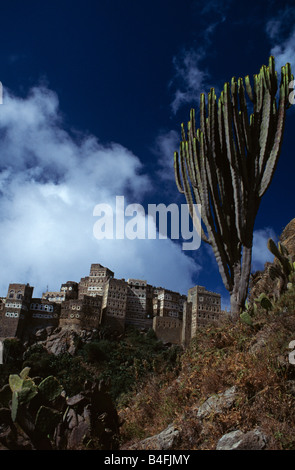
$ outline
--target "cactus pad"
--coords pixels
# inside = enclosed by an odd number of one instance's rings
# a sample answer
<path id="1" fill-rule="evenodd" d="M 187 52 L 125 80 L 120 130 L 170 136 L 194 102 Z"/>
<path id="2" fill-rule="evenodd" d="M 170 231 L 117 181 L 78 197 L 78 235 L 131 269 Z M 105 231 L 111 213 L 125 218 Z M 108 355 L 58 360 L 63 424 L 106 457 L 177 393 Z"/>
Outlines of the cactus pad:
<path id="1" fill-rule="evenodd" d="M 9 385 L 11 389 L 12 392 L 16 392 L 21 390 L 23 385 L 24 380 L 18 375 L 16 374 L 11 374 L 9 377 Z"/>
<path id="2" fill-rule="evenodd" d="M 58 397 L 61 393 L 63 389 L 62 385 L 59 382 L 54 376 L 49 376 L 43 380 L 39 385 L 38 388 L 39 390 L 46 400 L 51 401 L 52 401 Z"/>
<path id="3" fill-rule="evenodd" d="M 62 414 L 56 410 L 53 409 L 48 407 L 42 406 L 41 406 L 38 411 L 36 416 L 35 425 L 36 431 L 37 431 L 45 435 L 52 434 L 55 428 L 60 421 L 62 416 Z"/>

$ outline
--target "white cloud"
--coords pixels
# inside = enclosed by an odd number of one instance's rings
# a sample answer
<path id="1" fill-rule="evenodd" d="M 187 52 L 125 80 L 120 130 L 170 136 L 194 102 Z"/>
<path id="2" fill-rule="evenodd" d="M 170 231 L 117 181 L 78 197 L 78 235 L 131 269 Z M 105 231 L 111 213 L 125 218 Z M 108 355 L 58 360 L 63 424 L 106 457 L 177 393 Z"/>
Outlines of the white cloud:
<path id="1" fill-rule="evenodd" d="M 180 139 L 180 134 L 173 130 L 160 134 L 157 138 L 153 151 L 157 155 L 158 159 L 158 167 L 159 165 L 158 175 L 162 180 L 167 181 L 171 181 L 175 182 L 174 167 L 174 152 L 179 149 Z"/>
<path id="2" fill-rule="evenodd" d="M 288 62 L 291 64 L 292 71 L 294 72 L 295 63 L 294 59 L 295 53 L 295 29 L 294 25 L 295 15 L 295 8 L 288 5 L 283 9 L 278 11 L 277 17 L 270 18 L 266 25 L 266 32 L 271 42 L 272 46 L 269 53 L 275 57 L 277 70 L 280 71 L 280 68 Z"/>
<path id="3" fill-rule="evenodd" d="M 206 81 L 209 76 L 208 71 L 202 68 L 201 63 L 204 59 L 205 55 L 205 50 L 200 47 L 197 51 L 191 50 L 185 50 L 178 56 L 174 58 L 173 62 L 175 69 L 175 76 L 172 83 L 176 81 L 179 82 L 182 89 L 178 88 L 175 92 L 171 106 L 174 114 L 178 111 L 181 106 L 199 99 L 200 93 L 205 92 Z"/>
<path id="4" fill-rule="evenodd" d="M 198 47 L 187 49 L 183 48 L 181 52 L 173 58 L 173 62 L 175 73 L 170 83 L 170 87 L 175 86 L 176 88 L 171 106 L 174 115 L 184 105 L 191 103 L 195 106 L 195 103 L 199 104 L 199 97 L 201 93 L 208 93 L 212 85 L 208 82 L 211 78 L 210 72 L 206 64 L 206 59 L 208 59 L 208 53 L 213 41 L 213 35 L 217 27 L 226 20 L 226 14 L 232 0 L 217 1 L 213 0 L 197 3 L 198 15 L 203 17 L 205 27 L 199 31 Z"/>
<path id="5" fill-rule="evenodd" d="M 268 227 L 263 229 L 255 230 L 253 236 L 252 262 L 252 271 L 261 270 L 263 269 L 266 262 L 272 262 L 274 257 L 268 249 L 267 244 L 268 239 L 271 238 L 275 241 L 277 240 L 276 234 L 272 228 Z"/>
<path id="6" fill-rule="evenodd" d="M 26 98 L 21 99 L 4 90 L 4 103 L 0 108 L 0 232 L 1 262 L 0 295 L 6 295 L 9 282 L 29 283 L 35 287 L 34 296 L 39 296 L 47 289 L 55 290 L 60 288 L 60 284 L 68 280 L 79 281 L 81 277 L 88 275 L 91 263 L 100 263 L 115 271 L 115 277 L 142 277 L 150 283 L 184 292 L 192 285 L 192 277 L 199 268 L 182 250 L 180 246 L 168 240 L 96 240 L 93 234 L 94 217 L 93 212 L 95 205 L 102 203 L 114 205 L 116 195 L 125 195 L 126 203 L 139 202 L 152 186 L 149 177 L 143 173 L 143 167 L 139 159 L 129 150 L 117 143 L 102 145 L 96 137 L 89 135 L 81 136 L 65 130 L 56 94 L 45 87 L 35 87 Z"/>

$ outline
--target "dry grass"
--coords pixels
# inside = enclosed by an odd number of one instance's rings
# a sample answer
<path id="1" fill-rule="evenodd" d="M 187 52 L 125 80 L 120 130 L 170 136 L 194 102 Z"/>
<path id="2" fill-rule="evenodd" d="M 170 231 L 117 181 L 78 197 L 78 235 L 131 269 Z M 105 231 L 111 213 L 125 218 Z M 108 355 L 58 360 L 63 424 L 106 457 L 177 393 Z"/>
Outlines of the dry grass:
<path id="1" fill-rule="evenodd" d="M 176 376 L 172 374 L 154 374 L 136 395 L 129 401 L 128 408 L 122 409 L 120 413 L 125 422 L 121 429 L 122 447 L 126 449 L 134 442 L 162 431 L 169 423 L 174 422 L 180 427 L 182 439 L 178 449 L 215 449 L 218 439 L 224 434 L 236 429 L 248 431 L 258 426 L 269 436 L 268 449 L 295 449 L 295 397 L 290 390 L 290 381 L 295 380 L 295 366 L 288 363 L 288 346 L 291 340 L 295 339 L 295 316 L 292 312 L 281 314 L 281 304 L 271 315 L 260 311 L 253 329 L 241 323 L 236 324 L 228 323 L 199 330 L 189 349 L 184 352 L 181 358 L 181 372 Z M 237 387 L 238 392 L 235 405 L 224 413 L 212 416 L 204 422 L 200 423 L 196 416 L 197 409 L 210 395 L 222 392 L 233 385 Z"/>

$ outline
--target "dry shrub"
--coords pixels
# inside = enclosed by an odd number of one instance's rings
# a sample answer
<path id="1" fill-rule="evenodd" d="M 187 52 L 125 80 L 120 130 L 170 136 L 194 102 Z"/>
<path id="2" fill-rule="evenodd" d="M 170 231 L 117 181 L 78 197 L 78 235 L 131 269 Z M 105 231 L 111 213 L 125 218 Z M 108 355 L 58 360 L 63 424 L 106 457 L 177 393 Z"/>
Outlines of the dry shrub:
<path id="1" fill-rule="evenodd" d="M 259 426 L 268 437 L 268 449 L 295 449 L 295 439 L 293 435 L 295 424 L 295 397 L 290 391 L 289 382 L 295 379 L 295 366 L 288 364 L 288 343 L 295 338 L 295 314 L 285 314 L 275 311 L 271 313 L 261 312 L 254 328 L 241 324 L 225 323 L 219 326 L 214 325 L 198 330 L 196 335 L 189 348 L 181 355 L 181 368 L 177 379 L 174 374 L 155 374 L 131 400 L 124 411 L 126 420 L 122 430 L 122 440 L 132 442 L 158 433 L 173 421 L 180 427 L 182 439 L 178 449 L 215 449 L 217 441 L 223 434 L 239 429 L 245 432 Z M 222 392 L 235 385 L 237 389 L 237 398 L 233 407 L 200 423 L 196 416 L 197 409 L 209 396 Z"/>

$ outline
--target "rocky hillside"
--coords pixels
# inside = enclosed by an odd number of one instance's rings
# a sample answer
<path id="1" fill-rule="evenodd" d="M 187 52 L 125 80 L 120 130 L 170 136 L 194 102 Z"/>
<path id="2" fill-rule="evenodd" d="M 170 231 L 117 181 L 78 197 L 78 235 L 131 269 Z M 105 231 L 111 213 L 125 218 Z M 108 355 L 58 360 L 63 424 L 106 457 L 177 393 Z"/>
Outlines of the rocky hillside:
<path id="1" fill-rule="evenodd" d="M 199 330 L 189 349 L 182 354 L 179 360 L 179 372 L 168 375 L 154 375 L 119 413 L 124 422 L 121 432 L 121 449 L 189 449 L 193 450 L 234 449 L 295 449 L 294 427 L 295 423 L 295 366 L 290 359 L 292 351 L 289 346 L 295 338 L 295 284 L 277 297 L 271 296 L 278 286 L 278 279 L 272 280 L 269 274 L 269 267 L 278 263 L 275 258 L 273 263 L 267 263 L 264 271 L 257 273 L 253 276 L 251 296 L 252 302 L 262 293 L 267 293 L 272 300 L 267 310 L 257 303 L 255 313 L 251 312 L 251 322 L 234 324 L 225 321 L 222 325 L 214 326 Z M 295 254 L 295 218 L 284 229 L 280 239 L 294 260 Z"/>
<path id="2" fill-rule="evenodd" d="M 253 326 L 225 324 L 199 331 L 191 346 L 180 358 L 180 372 L 175 374 L 154 375 L 129 402 L 127 407 L 121 407 L 119 414 L 124 423 L 121 429 L 121 449 L 189 449 L 193 450 L 234 449 L 295 449 L 294 427 L 295 423 L 295 366 L 289 362 L 289 343 L 295 339 L 295 314 L 278 311 L 266 314 L 259 312 Z M 295 308 L 295 290 L 283 302 L 289 309 L 291 302 Z"/>
<path id="3" fill-rule="evenodd" d="M 289 344 L 295 340 L 295 282 L 288 282 L 288 288 L 281 292 L 279 280 L 271 276 L 271 266 L 279 266 L 277 258 L 266 265 L 265 270 L 254 275 L 251 282 L 250 303 L 246 317 L 234 324 L 228 319 L 221 324 L 200 328 L 187 350 L 160 343 L 152 331 L 145 333 L 132 330 L 117 338 L 109 336 L 107 331 L 75 333 L 65 329 L 41 330 L 24 345 L 17 341 L 10 341 L 7 348 L 8 354 L 7 363 L 2 366 L 0 377 L 0 449 L 45 449 L 197 450 L 234 449 L 295 450 L 295 348 Z M 284 230 L 280 238 L 293 262 L 295 255 L 295 218 Z M 266 303 L 256 300 L 263 293 L 270 296 Z"/>
<path id="4" fill-rule="evenodd" d="M 271 297 L 275 296 L 279 294 L 280 287 L 279 283 L 277 279 L 271 279 L 270 272 L 273 267 L 278 265 L 278 261 L 275 256 L 273 263 L 266 263 L 264 270 L 253 273 L 251 277 L 250 288 L 250 300 L 252 301 L 256 298 L 258 298 L 261 293 L 265 293 Z M 295 261 L 295 219 L 292 219 L 282 232 L 281 236 L 279 237 L 279 241 L 284 245 L 288 252 L 293 262 Z"/>

